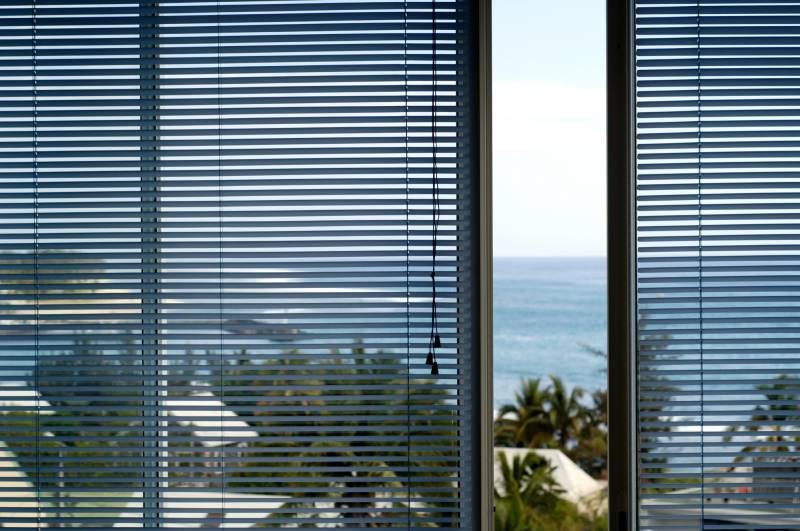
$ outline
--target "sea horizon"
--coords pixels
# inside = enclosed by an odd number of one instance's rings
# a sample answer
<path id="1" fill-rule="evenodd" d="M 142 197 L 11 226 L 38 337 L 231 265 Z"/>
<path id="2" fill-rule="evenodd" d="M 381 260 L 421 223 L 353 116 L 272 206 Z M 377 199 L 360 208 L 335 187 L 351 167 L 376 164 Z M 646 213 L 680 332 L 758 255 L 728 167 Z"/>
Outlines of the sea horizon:
<path id="1" fill-rule="evenodd" d="M 531 378 L 548 379 L 551 375 L 560 377 L 569 388 L 580 386 L 588 392 L 606 387 L 606 360 L 587 349 L 606 350 L 607 339 L 606 282 L 606 258 L 602 256 L 497 256 L 493 258 L 494 308 L 493 332 L 494 340 L 494 408 L 512 400 L 522 381 Z"/>

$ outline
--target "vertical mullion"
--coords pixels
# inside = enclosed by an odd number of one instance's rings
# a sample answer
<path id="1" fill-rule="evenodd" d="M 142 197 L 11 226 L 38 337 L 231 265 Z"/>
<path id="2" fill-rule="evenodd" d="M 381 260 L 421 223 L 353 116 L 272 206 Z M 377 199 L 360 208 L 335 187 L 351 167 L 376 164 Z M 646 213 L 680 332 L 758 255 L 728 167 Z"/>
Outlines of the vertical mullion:
<path id="1" fill-rule="evenodd" d="M 412 521 L 411 490 L 411 456 L 412 452 L 411 429 L 411 408 L 412 404 L 411 393 L 411 370 L 412 358 L 411 335 L 411 308 L 410 267 L 411 263 L 410 246 L 411 241 L 410 226 L 410 207 L 409 152 L 409 106 L 408 73 L 408 1 L 406 0 L 403 6 L 403 65 L 404 87 L 403 99 L 404 109 L 404 151 L 405 209 L 405 236 L 406 240 L 405 257 L 405 282 L 406 338 L 406 445 L 406 481 L 407 507 L 407 525 L 410 530 Z"/>
<path id="2" fill-rule="evenodd" d="M 467 528 L 492 531 L 494 524 L 493 472 L 494 468 L 492 380 L 493 375 L 492 336 L 492 140 L 491 130 L 492 116 L 491 91 L 491 0 L 472 0 L 459 6 L 464 10 L 462 40 L 465 58 L 456 68 L 466 74 L 465 91 L 468 111 L 458 123 L 463 128 L 468 155 L 462 164 L 469 169 L 469 180 L 463 184 L 463 193 L 469 200 L 466 241 L 459 242 L 469 253 L 464 265 L 469 271 L 459 268 L 459 282 L 463 287 L 465 314 L 458 317 L 459 325 L 470 332 L 464 346 L 472 351 L 467 370 L 459 381 L 463 389 L 470 389 L 465 400 L 470 421 L 469 432 L 463 434 L 464 442 L 458 453 L 468 458 L 461 462 L 464 469 L 469 471 L 469 481 L 463 488 L 464 498 L 471 500 L 471 506 L 463 507 L 461 526 Z"/>
<path id="3" fill-rule="evenodd" d="M 635 242 L 634 119 L 633 32 L 634 28 L 632 0 L 607 0 L 607 209 L 608 343 L 607 350 L 609 358 L 608 383 L 609 398 L 608 415 L 609 529 L 622 531 L 636 528 L 638 520 L 636 451 L 637 447 L 636 378 L 636 330 Z"/>
<path id="4" fill-rule="evenodd" d="M 143 447 L 145 462 L 143 493 L 143 515 L 144 527 L 160 527 L 160 493 L 162 477 L 160 471 L 162 425 L 164 421 L 160 418 L 158 408 L 161 392 L 158 332 L 159 328 L 158 307 L 159 290 L 158 227 L 159 216 L 158 199 L 159 186 L 158 127 L 156 118 L 158 107 L 157 101 L 158 79 L 158 27 L 155 21 L 159 2 L 139 1 L 140 27 L 140 137 L 142 206 L 141 211 L 141 238 L 143 257 L 141 261 L 142 285 L 142 321 L 143 407 Z"/>

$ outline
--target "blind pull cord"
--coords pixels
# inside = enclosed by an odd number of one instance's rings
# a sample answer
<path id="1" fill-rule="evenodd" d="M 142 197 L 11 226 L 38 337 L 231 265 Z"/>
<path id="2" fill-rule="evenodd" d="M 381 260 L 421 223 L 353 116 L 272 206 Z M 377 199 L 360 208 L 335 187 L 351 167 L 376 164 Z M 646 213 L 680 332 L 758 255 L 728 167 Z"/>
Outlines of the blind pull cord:
<path id="1" fill-rule="evenodd" d="M 436 0 L 432 4 L 431 18 L 432 26 L 432 53 L 431 64 L 432 82 L 431 105 L 431 130 L 432 152 L 432 268 L 430 273 L 432 290 L 431 303 L 431 325 L 426 363 L 430 366 L 432 375 L 439 375 L 439 368 L 435 349 L 441 348 L 441 340 L 438 329 L 436 299 L 436 269 L 438 228 L 440 213 L 439 191 L 437 157 L 437 141 L 436 137 L 437 109 L 436 101 L 437 93 L 437 41 L 436 18 Z"/>

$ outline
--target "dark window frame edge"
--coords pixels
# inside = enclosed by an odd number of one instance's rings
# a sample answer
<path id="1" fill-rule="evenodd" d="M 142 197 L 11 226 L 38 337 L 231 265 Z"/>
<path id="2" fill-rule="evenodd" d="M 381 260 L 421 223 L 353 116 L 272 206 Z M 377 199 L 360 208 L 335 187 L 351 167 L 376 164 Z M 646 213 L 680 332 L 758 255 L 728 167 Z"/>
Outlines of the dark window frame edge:
<path id="1" fill-rule="evenodd" d="M 474 392 L 472 401 L 473 413 L 472 454 L 475 461 L 472 480 L 473 489 L 472 526 L 475 530 L 492 531 L 494 522 L 494 490 L 493 411 L 492 300 L 492 159 L 491 128 L 492 124 L 491 97 L 491 0 L 471 0 L 468 32 L 471 48 L 469 70 L 470 74 L 470 118 L 472 126 L 470 131 L 472 188 L 470 195 L 472 199 L 472 269 L 477 273 L 471 287 L 473 304 L 473 353 L 472 384 Z"/>
<path id="2" fill-rule="evenodd" d="M 637 501 L 637 478 L 634 458 L 637 445 L 635 428 L 637 417 L 635 409 L 636 376 L 635 225 L 634 182 L 635 174 L 634 155 L 634 115 L 632 111 L 635 100 L 634 82 L 632 0 L 606 0 L 607 145 L 607 184 L 608 366 L 608 409 L 609 529 L 615 531 L 632 530 L 638 528 Z"/>

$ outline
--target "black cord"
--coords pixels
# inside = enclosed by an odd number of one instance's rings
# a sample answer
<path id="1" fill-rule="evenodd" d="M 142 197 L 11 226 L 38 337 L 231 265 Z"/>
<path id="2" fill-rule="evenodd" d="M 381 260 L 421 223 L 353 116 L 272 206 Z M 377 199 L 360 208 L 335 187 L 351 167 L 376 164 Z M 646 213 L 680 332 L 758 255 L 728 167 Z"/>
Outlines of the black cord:
<path id="1" fill-rule="evenodd" d="M 437 118 L 437 55 L 436 0 L 432 1 L 432 43 L 431 47 L 432 53 L 431 61 L 432 71 L 431 123 L 432 159 L 432 255 L 431 280 L 432 291 L 431 304 L 431 327 L 429 339 L 428 357 L 425 362 L 431 366 L 431 375 L 437 375 L 439 370 L 436 353 L 436 349 L 441 347 L 441 340 L 438 329 L 437 312 L 436 275 L 438 232 L 440 208 L 437 158 L 438 150 L 436 134 Z"/>

